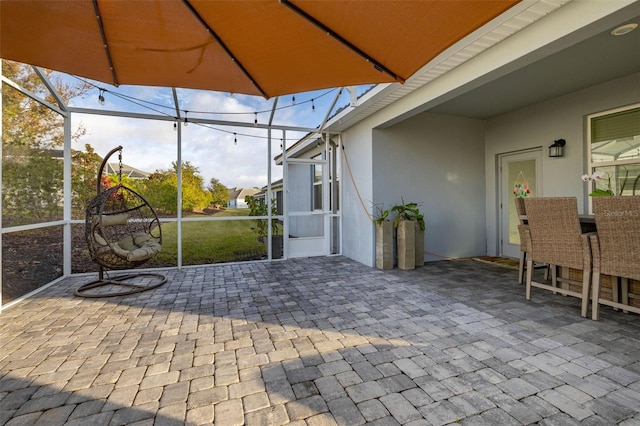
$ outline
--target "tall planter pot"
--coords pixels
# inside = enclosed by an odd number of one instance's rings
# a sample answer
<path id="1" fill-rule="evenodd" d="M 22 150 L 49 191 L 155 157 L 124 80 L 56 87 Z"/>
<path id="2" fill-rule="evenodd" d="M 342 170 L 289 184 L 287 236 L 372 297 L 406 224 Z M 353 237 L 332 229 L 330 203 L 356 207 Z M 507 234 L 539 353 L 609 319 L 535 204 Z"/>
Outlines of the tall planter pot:
<path id="1" fill-rule="evenodd" d="M 393 232 L 392 223 L 386 220 L 376 224 L 376 268 L 381 269 L 393 269 Z"/>
<path id="2" fill-rule="evenodd" d="M 407 270 L 411 269 L 415 269 L 416 253 L 416 228 L 417 220 L 402 220 L 398 222 L 397 233 L 397 246 L 398 268 Z"/>
<path id="3" fill-rule="evenodd" d="M 281 259 L 283 254 L 283 235 L 272 235 L 272 259 Z"/>
<path id="4" fill-rule="evenodd" d="M 424 265 L 424 231 L 417 220 L 415 223 L 415 267 L 420 267 Z"/>

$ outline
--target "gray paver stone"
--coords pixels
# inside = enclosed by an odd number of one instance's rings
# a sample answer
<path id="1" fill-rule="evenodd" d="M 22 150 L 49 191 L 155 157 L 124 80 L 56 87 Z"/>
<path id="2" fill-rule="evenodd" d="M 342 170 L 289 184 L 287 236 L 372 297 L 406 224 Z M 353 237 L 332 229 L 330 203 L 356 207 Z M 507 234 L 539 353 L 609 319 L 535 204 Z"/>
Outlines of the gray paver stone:
<path id="1" fill-rule="evenodd" d="M 168 385 L 164 387 L 160 401 L 160 406 L 162 407 L 178 403 L 185 403 L 189 396 L 190 386 L 190 382 L 176 382 Z"/>
<path id="2" fill-rule="evenodd" d="M 212 424 L 214 421 L 214 405 L 209 405 L 187 410 L 186 415 L 186 425 L 195 425 Z"/>
<path id="3" fill-rule="evenodd" d="M 357 406 L 361 413 L 368 422 L 385 417 L 389 416 L 389 412 L 383 404 L 377 399 L 372 399 L 359 403 Z"/>
<path id="4" fill-rule="evenodd" d="M 443 425 L 457 421 L 465 417 L 463 412 L 456 406 L 448 401 L 440 401 L 418 408 L 423 417 L 433 424 L 435 426 Z"/>
<path id="5" fill-rule="evenodd" d="M 545 390 L 538 394 L 542 399 L 555 406 L 562 411 L 568 414 L 576 420 L 581 421 L 594 414 L 592 411 L 554 390 Z"/>
<path id="6" fill-rule="evenodd" d="M 345 397 L 347 394 L 342 386 L 335 377 L 331 376 L 326 377 L 322 377 L 315 380 L 315 384 L 318 390 L 322 396 L 326 401 L 330 401 L 334 399 Z"/>
<path id="7" fill-rule="evenodd" d="M 320 413 L 323 413 L 329 411 L 327 405 L 322 397 L 316 395 L 304 399 L 296 400 L 286 403 L 286 409 L 291 420 L 297 420 L 306 419 Z"/>
<path id="8" fill-rule="evenodd" d="M 186 404 L 182 403 L 176 403 L 178 404 L 169 405 L 159 408 L 154 421 L 154 426 L 158 425 L 167 426 L 179 426 L 184 425 L 186 417 Z"/>
<path id="9" fill-rule="evenodd" d="M 410 421 L 420 419 L 422 415 L 405 397 L 398 393 L 394 393 L 383 396 L 379 399 L 385 406 L 393 417 L 402 424 L 406 423 Z"/>
<path id="10" fill-rule="evenodd" d="M 407 376 L 412 379 L 422 376 L 426 375 L 427 373 L 411 359 L 404 358 L 394 361 L 393 364 L 395 365 Z"/>
<path id="11" fill-rule="evenodd" d="M 375 381 L 366 382 L 347 387 L 346 391 L 356 404 L 367 400 L 381 397 L 387 393 L 383 387 L 379 383 Z"/>
<path id="12" fill-rule="evenodd" d="M 515 399 L 518 400 L 536 393 L 540 390 L 531 384 L 524 380 L 520 378 L 513 378 L 496 384 L 496 386 Z"/>
<path id="13" fill-rule="evenodd" d="M 343 398 L 335 399 L 328 402 L 328 407 L 335 420 L 338 425 L 343 425 L 347 426 L 356 425 L 360 425 L 365 423 L 365 419 L 351 399 L 345 397 Z"/>
<path id="14" fill-rule="evenodd" d="M 191 409 L 207 405 L 212 405 L 228 399 L 228 390 L 223 387 L 218 387 L 195 392 L 189 394 L 187 402 L 187 408 Z"/>
<path id="15" fill-rule="evenodd" d="M 311 417 L 306 420 L 306 426 L 336 426 L 337 424 L 333 416 L 329 413 L 321 413 L 323 414 L 318 414 Z"/>
<path id="16" fill-rule="evenodd" d="M 256 411 L 245 414 L 245 426 L 263 426 L 282 425 L 287 424 L 291 425 L 293 423 L 289 423 L 289 418 L 285 408 L 283 405 L 275 405 Z M 303 426 L 305 424 L 304 420 L 301 420 Z"/>
<path id="17" fill-rule="evenodd" d="M 72 412 L 76 407 L 73 405 L 66 405 L 44 411 L 35 424 L 35 425 L 40 426 L 49 426 L 64 425 Z"/>

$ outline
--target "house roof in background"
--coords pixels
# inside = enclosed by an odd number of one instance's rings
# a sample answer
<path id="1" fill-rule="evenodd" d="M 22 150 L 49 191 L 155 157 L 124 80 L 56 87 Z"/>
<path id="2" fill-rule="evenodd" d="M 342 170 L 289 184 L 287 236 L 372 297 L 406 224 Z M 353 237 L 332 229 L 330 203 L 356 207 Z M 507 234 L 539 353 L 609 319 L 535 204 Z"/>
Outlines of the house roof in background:
<path id="1" fill-rule="evenodd" d="M 150 173 L 143 171 L 127 165 L 123 163 L 121 169 L 122 175 L 134 179 L 145 179 L 149 177 Z M 105 172 L 108 174 L 118 174 L 121 166 L 117 163 L 107 163 L 105 167 Z"/>
<path id="2" fill-rule="evenodd" d="M 261 190 L 257 188 L 249 188 L 235 187 L 228 190 L 230 200 L 235 199 L 243 200 L 247 196 L 254 195 Z"/>

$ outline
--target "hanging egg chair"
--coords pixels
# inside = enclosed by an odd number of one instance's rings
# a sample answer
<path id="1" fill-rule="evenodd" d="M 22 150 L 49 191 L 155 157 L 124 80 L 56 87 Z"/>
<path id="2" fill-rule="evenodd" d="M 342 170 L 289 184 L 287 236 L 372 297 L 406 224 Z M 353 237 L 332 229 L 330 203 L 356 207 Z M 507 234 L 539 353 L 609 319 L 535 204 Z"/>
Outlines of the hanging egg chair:
<path id="1" fill-rule="evenodd" d="M 129 270 L 143 265 L 161 251 L 162 235 L 160 222 L 154 210 L 140 194 L 122 184 L 122 147 L 120 146 L 108 153 L 103 161 L 98 174 L 97 194 L 87 206 L 85 221 L 85 237 L 91 259 L 99 264 L 99 276 L 97 280 L 83 285 L 76 290 L 75 294 L 84 297 L 104 297 L 128 295 L 156 288 L 166 282 L 166 276 L 153 273 L 134 273 L 109 277 L 107 271 L 112 270 Z M 101 186 L 101 178 L 108 159 L 119 150 L 119 184 L 104 190 Z"/>

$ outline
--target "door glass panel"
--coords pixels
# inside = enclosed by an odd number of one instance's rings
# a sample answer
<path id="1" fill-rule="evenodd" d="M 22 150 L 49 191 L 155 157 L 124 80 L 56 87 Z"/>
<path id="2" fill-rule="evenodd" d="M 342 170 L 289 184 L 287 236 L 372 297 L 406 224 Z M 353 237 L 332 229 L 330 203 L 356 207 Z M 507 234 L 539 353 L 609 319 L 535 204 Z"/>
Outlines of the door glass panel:
<path id="1" fill-rule="evenodd" d="M 289 219 L 289 238 L 295 238 L 324 237 L 324 217 L 321 215 L 313 215 L 309 216 L 291 216 Z"/>
<path id="2" fill-rule="evenodd" d="M 289 212 L 312 212 L 314 207 L 312 190 L 314 183 L 314 166 L 306 164 L 290 164 L 289 167 L 288 185 L 289 189 Z"/>
<path id="3" fill-rule="evenodd" d="M 509 236 L 508 234 L 509 243 L 519 245 L 520 241 L 519 235 L 517 227 L 519 223 L 519 219 L 516 211 L 515 202 L 515 197 L 521 197 L 526 198 L 536 196 L 537 192 L 536 183 L 536 162 L 533 158 L 529 160 L 509 162 L 508 167 L 508 174 L 510 185 L 513 191 L 514 196 L 508 197 L 509 227 Z"/>

